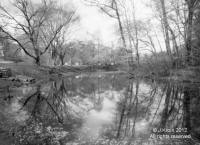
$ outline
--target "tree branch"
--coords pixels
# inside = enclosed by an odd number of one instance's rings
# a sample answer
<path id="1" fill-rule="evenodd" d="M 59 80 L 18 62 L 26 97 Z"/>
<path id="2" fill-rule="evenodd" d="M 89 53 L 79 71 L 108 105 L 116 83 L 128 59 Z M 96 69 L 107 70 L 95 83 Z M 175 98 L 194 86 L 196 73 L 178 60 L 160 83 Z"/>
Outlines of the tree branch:
<path id="1" fill-rule="evenodd" d="M 27 55 L 35 59 L 36 57 L 30 54 L 22 44 L 14 37 L 9 33 L 6 31 L 1 27 L 0 26 L 0 30 L 6 34 L 10 39 L 11 37 L 11 40 L 15 41 L 22 49 Z"/>

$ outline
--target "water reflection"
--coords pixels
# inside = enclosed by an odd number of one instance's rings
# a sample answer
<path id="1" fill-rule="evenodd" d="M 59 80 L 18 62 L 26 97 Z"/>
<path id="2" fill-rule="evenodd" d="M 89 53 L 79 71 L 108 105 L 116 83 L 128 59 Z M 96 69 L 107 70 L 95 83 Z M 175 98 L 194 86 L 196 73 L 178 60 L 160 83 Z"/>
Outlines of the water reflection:
<path id="1" fill-rule="evenodd" d="M 0 91 L 1 100 L 0 123 L 0 136 L 7 136 L 7 139 L 0 138 L 1 144 L 9 144 L 6 140 L 12 141 L 12 143 L 23 145 L 28 144 L 49 144 L 72 144 L 74 143 L 82 145 L 87 144 L 125 144 L 129 145 L 134 144 L 171 144 L 181 144 L 186 145 L 200 142 L 200 133 L 199 112 L 198 110 L 200 101 L 199 97 L 200 91 L 198 84 L 182 84 L 174 82 L 168 82 L 150 81 L 138 79 L 129 79 L 126 75 L 101 73 L 101 75 L 97 74 L 83 74 L 78 76 L 74 76 L 55 81 L 51 81 L 33 86 L 24 86 L 20 88 L 7 88 Z M 180 135 L 184 135 L 191 138 L 186 139 L 180 138 Z M 169 136 L 169 138 L 165 135 L 178 135 L 175 137 Z"/>
<path id="2" fill-rule="evenodd" d="M 102 128 L 105 126 L 111 125 L 114 119 L 114 116 L 116 112 L 117 104 L 116 99 L 118 98 L 109 98 L 110 95 L 113 95 L 114 97 L 118 97 L 118 94 L 114 91 L 111 91 L 100 94 L 99 95 L 101 96 L 102 100 L 99 104 L 90 110 L 87 115 L 84 122 L 79 135 L 80 135 L 82 140 L 92 139 L 98 139 L 102 132 Z"/>

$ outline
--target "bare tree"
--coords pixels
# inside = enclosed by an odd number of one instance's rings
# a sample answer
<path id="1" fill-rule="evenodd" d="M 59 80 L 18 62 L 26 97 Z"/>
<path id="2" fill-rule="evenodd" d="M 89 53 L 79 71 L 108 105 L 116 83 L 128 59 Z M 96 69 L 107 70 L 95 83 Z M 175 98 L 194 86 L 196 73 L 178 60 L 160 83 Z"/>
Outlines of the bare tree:
<path id="1" fill-rule="evenodd" d="M 163 32 L 165 40 L 166 47 L 168 54 L 174 55 L 179 58 L 180 56 L 181 58 L 180 51 L 179 53 L 180 46 L 185 46 L 185 61 L 187 64 L 191 64 L 192 56 L 192 46 L 193 30 L 195 11 L 196 10 L 198 5 L 199 5 L 199 1 L 197 0 L 184 0 L 186 1 L 178 0 L 172 0 L 168 1 L 162 0 L 154 0 L 155 4 L 157 5 L 157 9 L 159 12 L 163 28 Z M 173 52 L 172 52 L 170 44 L 172 44 L 173 48 Z M 172 57 L 174 62 L 176 59 Z"/>
<path id="2" fill-rule="evenodd" d="M 193 20 L 195 8 L 198 5 L 199 1 L 200 0 L 184 0 L 186 1 L 188 13 L 187 14 L 186 33 L 186 40 L 185 44 L 186 48 L 186 60 L 187 64 L 191 64 L 191 59 L 192 43 L 192 34 L 193 24 Z"/>
<path id="3" fill-rule="evenodd" d="M 51 56 L 50 58 L 54 60 L 54 66 L 58 65 L 56 63 L 58 58 L 59 58 L 62 65 L 64 65 L 64 58 L 66 53 L 66 49 L 64 45 L 65 41 L 65 33 L 61 34 L 61 32 L 54 40 L 51 44 L 51 50 L 52 48 L 51 52 Z"/>
<path id="4" fill-rule="evenodd" d="M 124 9 L 125 17 L 125 21 L 124 19 L 125 23 L 124 26 L 126 31 L 129 42 L 129 48 L 131 48 L 130 51 L 131 55 L 134 55 L 133 54 L 134 49 L 136 53 L 136 58 L 135 56 L 138 65 L 140 64 L 139 47 L 139 34 L 140 32 L 138 22 L 136 19 L 135 7 L 135 3 L 134 0 L 131 0 L 130 3 L 126 4 L 128 3 L 121 4 L 121 5 Z M 126 5 L 127 5 L 130 4 L 131 6 L 131 13 L 129 10 Z M 133 64 L 133 56 L 131 56 L 131 58 L 130 60 Z"/>
<path id="5" fill-rule="evenodd" d="M 51 44 L 58 34 L 68 22 L 69 22 L 67 17 L 63 22 L 56 26 L 56 29 L 54 29 L 54 32 L 50 39 L 49 38 L 47 43 L 47 41 L 42 41 L 40 40 L 47 36 L 45 35 L 48 33 L 45 33 L 48 22 L 57 15 L 56 8 L 57 7 L 55 2 L 50 0 L 42 0 L 41 4 L 36 4 L 34 3 L 30 0 L 15 0 L 15 2 L 11 5 L 18 11 L 18 15 L 14 14 L 4 7 L 2 5 L 0 8 L 1 13 L 0 15 L 1 21 L 0 30 L 5 33 L 8 37 L 10 39 L 19 45 L 19 46 L 25 53 L 27 55 L 34 59 L 37 65 L 40 65 L 40 59 L 42 55 L 46 53 L 49 48 L 50 48 Z M 13 34 L 10 30 L 15 30 L 17 31 L 17 35 Z M 27 47 L 27 43 L 28 45 L 30 47 Z"/>
<path id="6" fill-rule="evenodd" d="M 167 16 L 165 5 L 165 0 L 160 0 L 161 7 L 162 13 L 162 18 L 161 18 L 163 26 L 164 33 L 165 39 L 165 43 L 167 52 L 170 57 L 171 55 L 171 49 L 170 45 L 169 30 L 169 25 L 168 21 Z"/>
<path id="7" fill-rule="evenodd" d="M 132 66 L 133 61 L 132 56 L 132 50 L 129 49 L 127 45 L 125 33 L 123 21 L 123 15 L 121 8 L 122 5 L 120 0 L 103 0 L 105 1 L 97 0 L 84 0 L 90 4 L 90 5 L 99 7 L 100 10 L 107 15 L 112 18 L 116 19 L 118 23 L 119 29 L 120 34 L 123 46 L 124 51 L 125 51 L 127 55 L 128 53 L 128 60 L 129 66 Z"/>
<path id="8" fill-rule="evenodd" d="M 65 26 L 62 27 L 64 28 L 60 31 L 52 42 L 51 45 L 51 56 L 53 60 L 54 58 L 54 65 L 56 65 L 55 63 L 57 59 L 59 59 L 62 66 L 63 64 L 64 66 L 64 59 L 67 53 L 71 43 L 68 42 L 70 38 L 70 33 L 72 33 L 71 29 L 72 29 L 73 24 L 78 21 L 79 21 L 79 16 L 76 15 L 76 11 L 72 9 L 71 10 L 69 9 L 65 10 L 61 8 L 60 8 L 56 10 L 58 13 L 57 17 L 56 17 L 50 21 L 49 22 L 47 27 L 48 29 L 48 31 L 47 31 L 43 41 L 47 44 L 49 40 L 50 40 L 52 35 L 56 35 L 55 34 L 57 27 L 58 26 L 66 22 Z"/>

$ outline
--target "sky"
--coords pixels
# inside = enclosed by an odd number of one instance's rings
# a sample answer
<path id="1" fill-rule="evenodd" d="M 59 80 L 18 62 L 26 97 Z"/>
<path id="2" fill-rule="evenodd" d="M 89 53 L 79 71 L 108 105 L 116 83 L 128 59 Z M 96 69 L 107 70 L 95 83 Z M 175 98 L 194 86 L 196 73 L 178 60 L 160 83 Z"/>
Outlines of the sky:
<path id="1" fill-rule="evenodd" d="M 95 39 L 98 41 L 100 41 L 107 44 L 111 44 L 112 42 L 116 41 L 117 35 L 116 37 L 115 31 L 116 31 L 114 27 L 115 27 L 116 20 L 110 18 L 104 14 L 99 11 L 98 8 L 91 6 L 86 5 L 82 0 L 73 0 L 73 2 L 77 10 L 77 12 L 80 17 L 79 29 L 78 30 L 75 34 L 79 39 Z"/>
<path id="2" fill-rule="evenodd" d="M 71 39 L 82 40 L 94 40 L 102 42 L 104 45 L 111 46 L 115 45 L 119 42 L 120 36 L 120 35 L 116 33 L 117 29 L 118 29 L 117 20 L 110 17 L 100 11 L 97 7 L 93 6 L 86 5 L 83 0 L 57 0 L 60 5 L 63 5 L 63 9 L 67 3 L 72 3 L 76 10 L 77 15 L 81 16 L 80 17 L 80 21 L 73 30 L 73 32 L 71 36 L 70 34 Z M 143 20 L 151 17 L 152 15 L 152 10 L 144 4 L 150 1 L 148 0 L 135 0 L 136 18 L 136 19 L 141 20 Z M 7 6 L 9 9 L 9 5 L 8 1 L 14 1 L 12 0 L 1 0 L 0 2 L 1 4 Z M 34 0 L 34 2 L 37 2 L 42 0 Z"/>
<path id="3" fill-rule="evenodd" d="M 86 5 L 83 0 L 72 0 L 69 2 L 72 2 L 76 8 L 77 10 L 78 15 L 80 15 L 80 21 L 78 30 L 74 33 L 75 35 L 74 34 L 75 39 L 88 40 L 97 40 L 103 43 L 103 44 L 114 48 L 115 47 L 119 45 L 119 41 L 121 38 L 119 33 L 116 32 L 119 30 L 117 20 L 110 17 L 98 9 L 97 7 L 93 6 Z M 135 0 L 135 11 L 136 15 L 135 15 L 137 20 L 143 20 L 150 19 L 154 16 L 152 9 L 145 4 L 152 2 L 150 1 L 152 0 Z M 143 49 L 140 49 L 141 53 L 152 53 L 146 49 L 142 50 Z M 64 2 L 67 0 L 61 0 Z M 155 45 L 157 46 L 158 44 L 157 45 L 155 41 Z M 156 47 L 159 48 L 161 48 L 160 47 Z"/>
<path id="4" fill-rule="evenodd" d="M 80 39 L 85 38 L 93 38 L 98 39 L 105 44 L 110 46 L 117 43 L 117 42 L 120 38 L 120 36 L 116 34 L 117 28 L 118 30 L 117 20 L 112 18 L 111 18 L 99 10 L 97 7 L 93 6 L 89 6 L 84 3 L 83 0 L 73 0 L 73 3 L 77 9 L 77 13 L 79 14 L 81 19 L 80 22 L 80 27 L 78 32 L 76 32 L 78 37 L 80 37 Z M 147 0 L 135 0 L 136 14 L 136 19 L 144 19 L 148 18 L 152 15 L 152 11 L 148 8 L 146 7 L 145 2 L 149 1 Z M 67 0 L 62 0 L 65 1 Z"/>

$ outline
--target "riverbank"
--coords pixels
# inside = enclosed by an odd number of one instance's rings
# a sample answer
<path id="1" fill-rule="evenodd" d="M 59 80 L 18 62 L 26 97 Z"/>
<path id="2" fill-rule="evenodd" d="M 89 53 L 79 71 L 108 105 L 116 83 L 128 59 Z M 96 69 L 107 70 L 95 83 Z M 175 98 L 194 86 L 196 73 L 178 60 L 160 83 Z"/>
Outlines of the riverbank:
<path id="1" fill-rule="evenodd" d="M 83 72 L 95 72 L 99 71 L 108 72 L 121 72 L 125 73 L 124 71 L 120 71 L 114 66 L 95 66 L 97 65 L 91 66 L 85 66 L 87 65 L 81 66 L 60 66 L 56 67 L 44 66 L 38 66 L 33 64 L 21 63 L 0 63 L 0 68 L 5 68 L 11 70 L 12 74 L 11 77 L 6 77 L 0 78 L 0 88 L 2 88 L 6 86 L 18 86 L 21 84 L 26 83 L 30 80 L 33 82 L 37 82 L 41 80 L 53 80 L 62 77 L 66 77 L 79 74 Z"/>
<path id="2" fill-rule="evenodd" d="M 136 130 L 140 140 L 147 140 L 152 134 L 151 130 L 154 128 L 159 128 L 160 124 L 164 120 L 167 124 L 172 123 L 183 124 L 186 120 L 178 119 L 182 118 L 187 119 L 182 112 L 184 111 L 185 107 L 191 112 L 191 118 L 197 118 L 197 119 L 190 123 L 195 127 L 192 131 L 192 137 L 198 135 L 198 124 L 195 123 L 198 118 L 198 112 L 196 113 L 199 107 L 198 100 L 199 93 L 198 86 L 192 86 L 188 84 L 189 88 L 185 87 L 181 84 L 177 83 L 153 81 L 149 80 L 142 80 L 130 79 L 123 75 L 110 72 L 98 72 L 84 73 L 67 77 L 41 84 L 36 84 L 14 88 L 8 88 L 0 92 L 1 106 L 1 115 L 2 129 L 5 132 L 10 134 L 1 134 L 1 136 L 6 137 L 10 140 L 20 141 L 19 144 L 30 144 L 33 142 L 36 144 L 44 144 L 53 145 L 53 141 L 58 141 L 64 144 L 74 144 L 81 145 L 85 144 L 94 145 L 98 140 L 99 144 L 112 142 L 113 144 L 124 143 L 128 141 L 133 142 L 130 137 L 132 132 L 126 136 L 124 136 L 124 130 L 119 131 L 120 139 L 121 140 L 115 141 L 116 135 L 116 130 L 120 124 L 121 113 L 121 108 L 125 108 L 123 112 L 130 112 L 125 114 L 123 119 L 130 122 L 136 119 L 136 128 L 141 127 L 141 122 L 144 123 L 143 118 L 150 118 L 145 121 L 145 130 L 150 130 L 144 135 L 144 130 Z M 171 112 L 169 117 L 178 118 L 172 122 L 164 116 L 166 113 L 166 108 Z M 184 93 L 190 96 L 191 108 L 185 100 Z M 6 139 L 0 138 L 1 144 L 5 143 Z M 177 113 L 177 107 L 178 109 L 180 113 Z"/>
<path id="3" fill-rule="evenodd" d="M 42 66 L 32 65 L 24 63 L 8 63 L 6 64 L 0 64 L 0 67 L 7 68 L 11 69 L 12 75 L 12 79 L 6 78 L 0 79 L 0 88 L 3 88 L 7 86 L 19 86 L 23 84 L 23 82 L 20 82 L 20 78 L 22 80 L 34 80 L 33 83 L 43 80 L 53 80 L 61 77 L 65 77 L 79 74 L 83 72 L 93 72 L 97 71 L 114 72 L 118 72 L 130 74 L 130 78 L 144 78 L 148 79 L 167 80 L 179 82 L 200 83 L 200 67 L 190 67 L 179 69 L 175 69 L 167 70 L 167 72 L 162 71 L 162 73 L 156 73 L 152 70 L 148 70 L 148 71 L 141 67 L 136 68 L 129 72 L 122 70 L 120 72 L 120 68 L 111 66 L 107 71 L 105 67 L 100 68 L 88 66 L 62 66 L 56 67 Z M 162 70 L 157 70 L 160 71 Z"/>
<path id="4" fill-rule="evenodd" d="M 143 67 L 139 67 L 132 71 L 129 71 L 129 73 L 131 76 L 131 78 L 143 78 L 150 79 L 161 80 L 165 80 L 184 83 L 200 83 L 200 66 L 195 66 L 197 67 L 188 67 L 176 69 L 169 68 L 166 70 L 161 69 L 156 71 L 154 71 L 151 69 L 144 69 Z"/>
<path id="5" fill-rule="evenodd" d="M 69 71 L 64 73 L 63 71 L 58 71 L 58 70 L 51 67 L 45 66 L 39 66 L 30 64 L 22 63 L 9 63 L 5 64 L 3 62 L 0 66 L 2 68 L 10 69 L 12 74 L 11 77 L 4 77 L 0 78 L 0 88 L 2 88 L 8 86 L 19 86 L 23 84 L 24 83 L 28 84 L 30 79 L 30 83 L 37 83 L 39 81 L 44 80 L 55 79 L 59 77 L 72 75 L 75 72 L 69 72 Z M 24 79 L 27 82 L 23 82 Z"/>

